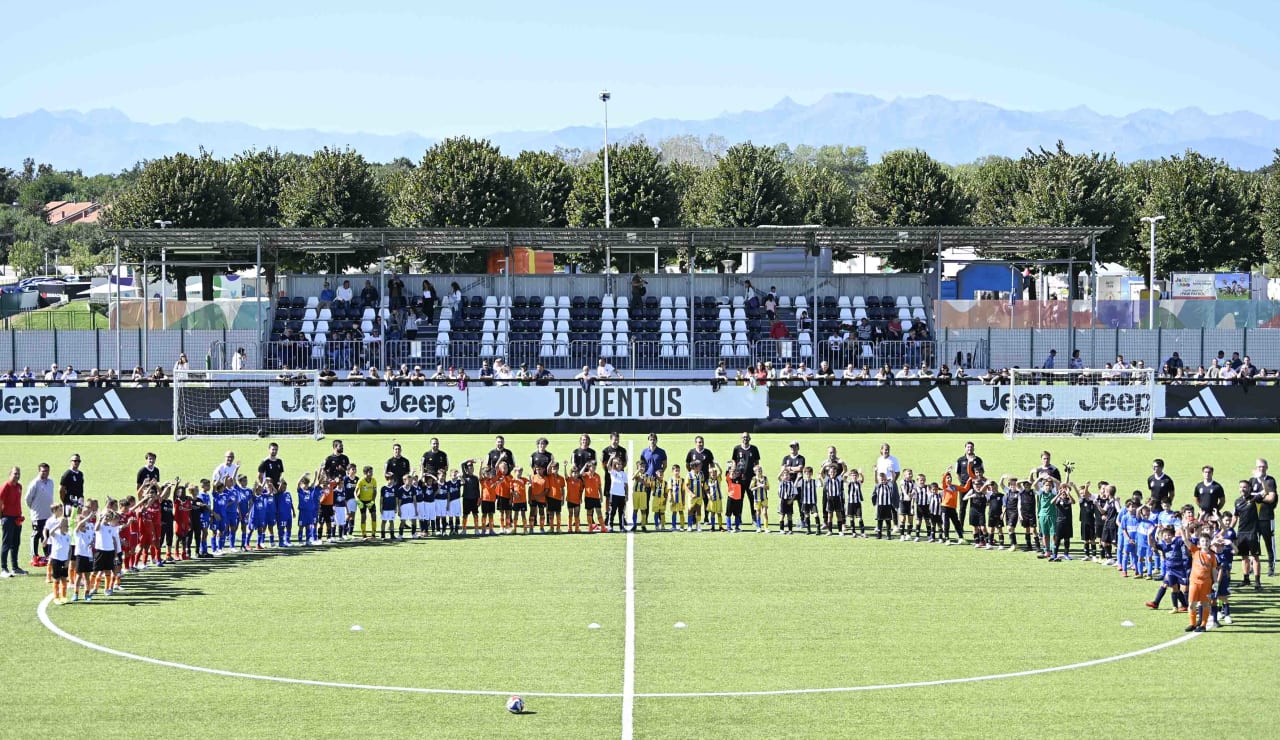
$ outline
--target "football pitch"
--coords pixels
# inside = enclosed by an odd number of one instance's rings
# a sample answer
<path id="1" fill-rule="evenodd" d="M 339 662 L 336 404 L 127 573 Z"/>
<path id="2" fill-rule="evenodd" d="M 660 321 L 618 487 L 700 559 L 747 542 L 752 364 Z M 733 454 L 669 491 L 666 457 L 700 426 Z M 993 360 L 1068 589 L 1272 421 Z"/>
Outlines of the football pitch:
<path id="1" fill-rule="evenodd" d="M 1026 553 L 835 537 L 650 532 L 626 534 L 471 536 L 380 544 L 355 542 L 224 556 L 125 575 L 123 592 L 85 604 L 48 605 L 44 578 L 34 575 L 0 581 L 0 632 L 5 640 L 0 720 L 6 738 L 46 737 L 71 730 L 102 738 L 177 733 L 187 737 L 615 737 L 988 736 L 1108 737 L 1197 722 L 1226 737 L 1270 737 L 1280 716 L 1272 691 L 1280 665 L 1280 579 L 1264 579 L 1264 590 L 1238 589 L 1232 595 L 1234 624 L 1189 637 L 1186 615 L 1146 609 L 1156 587 L 1092 562 L 1046 563 Z M 1162 457 L 1177 485 L 1176 503 L 1189 502 L 1202 464 L 1212 463 L 1230 498 L 1257 458 L 1280 451 L 1277 435 L 1158 435 L 1154 441 L 1065 439 L 1009 441 L 995 435 L 758 435 L 753 439 L 771 473 L 796 437 L 811 465 L 821 462 L 830 443 L 851 467 L 869 468 L 885 440 L 904 465 L 937 480 L 971 438 L 991 478 L 1006 472 L 1026 476 L 1043 448 L 1077 465 L 1073 480 L 1114 481 L 1122 494 L 1144 488 L 1152 457 Z M 265 454 L 266 441 L 88 437 L 6 437 L 7 461 L 22 467 L 24 485 L 47 460 L 56 479 L 73 451 L 83 456 L 89 497 L 127 496 L 145 452 L 155 451 L 165 479 L 207 477 L 229 448 L 250 468 Z M 395 441 L 417 465 L 426 436 L 344 436 L 351 461 L 380 470 Z M 280 441 L 289 481 L 320 466 L 332 439 Z M 450 435 L 441 438 L 453 466 L 492 448 L 493 435 Z M 694 435 L 661 435 L 670 460 L 682 463 Z M 519 465 L 527 463 L 536 435 L 506 435 Z M 727 458 L 737 436 L 705 435 L 718 460 Z M 576 445 L 576 436 L 551 436 L 550 450 L 563 461 Z M 527 713 L 510 715 L 503 705 L 511 693 L 525 697 Z M 608 444 L 606 429 L 590 429 L 597 451 Z M 623 435 L 639 453 L 644 435 Z"/>

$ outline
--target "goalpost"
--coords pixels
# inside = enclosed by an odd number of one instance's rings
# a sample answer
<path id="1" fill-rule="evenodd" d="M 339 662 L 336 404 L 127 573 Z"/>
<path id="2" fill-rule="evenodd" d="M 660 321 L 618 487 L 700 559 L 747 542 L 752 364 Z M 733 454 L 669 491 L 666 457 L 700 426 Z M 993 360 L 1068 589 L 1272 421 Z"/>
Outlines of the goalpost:
<path id="1" fill-rule="evenodd" d="M 324 435 L 318 370 L 289 370 L 284 372 L 244 370 L 179 370 L 173 375 L 173 431 L 175 440 L 191 438 L 249 437 L 308 437 L 320 440 Z M 272 387 L 300 394 L 295 412 L 282 419 L 283 414 L 272 415 L 270 399 Z"/>
<path id="2" fill-rule="evenodd" d="M 1154 368 L 1138 369 L 1094 369 L 1072 370 L 1012 369 L 1007 391 L 1007 413 L 1004 432 L 1009 439 L 1021 437 L 1152 437 L 1156 410 L 1155 397 L 1156 386 Z"/>

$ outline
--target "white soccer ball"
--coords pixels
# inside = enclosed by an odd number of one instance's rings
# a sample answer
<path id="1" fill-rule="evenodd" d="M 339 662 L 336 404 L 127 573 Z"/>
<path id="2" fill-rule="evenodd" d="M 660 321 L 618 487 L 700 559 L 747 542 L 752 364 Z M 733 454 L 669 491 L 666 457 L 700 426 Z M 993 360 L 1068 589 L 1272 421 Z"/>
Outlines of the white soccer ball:
<path id="1" fill-rule="evenodd" d="M 524 700 L 519 696 L 512 696 L 507 700 L 506 707 L 508 711 L 514 714 L 521 714 L 524 710 Z"/>

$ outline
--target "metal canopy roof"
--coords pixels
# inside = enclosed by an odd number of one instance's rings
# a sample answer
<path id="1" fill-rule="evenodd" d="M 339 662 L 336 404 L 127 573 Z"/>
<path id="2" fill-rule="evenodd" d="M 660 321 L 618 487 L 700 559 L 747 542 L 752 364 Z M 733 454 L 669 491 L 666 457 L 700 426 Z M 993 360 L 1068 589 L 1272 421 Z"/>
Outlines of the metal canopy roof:
<path id="1" fill-rule="evenodd" d="M 967 226 L 840 228 L 803 226 L 721 229 L 709 228 L 607 229 L 549 228 L 336 228 L 136 229 L 108 230 L 109 235 L 158 259 L 161 249 L 168 253 L 253 258 L 260 246 L 264 253 L 301 252 L 320 254 L 368 252 L 467 253 L 514 247 L 563 252 L 605 247 L 616 253 L 651 253 L 656 249 L 695 247 L 727 248 L 739 251 L 762 251 L 782 247 L 817 246 L 874 255 L 900 250 L 919 250 L 930 253 L 950 249 L 979 249 L 984 257 L 1017 256 L 1032 248 L 1049 249 L 1067 256 L 1088 248 L 1090 240 L 1106 232 L 1109 227 L 971 227 Z"/>

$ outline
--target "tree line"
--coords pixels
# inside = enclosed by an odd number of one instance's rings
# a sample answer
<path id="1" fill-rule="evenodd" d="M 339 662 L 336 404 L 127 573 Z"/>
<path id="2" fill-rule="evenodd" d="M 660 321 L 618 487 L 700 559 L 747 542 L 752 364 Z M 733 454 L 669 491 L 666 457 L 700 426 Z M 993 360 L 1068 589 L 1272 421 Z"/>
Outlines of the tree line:
<path id="1" fill-rule="evenodd" d="M 640 139 L 609 146 L 611 222 L 617 228 L 652 228 L 655 216 L 664 227 L 753 227 L 761 225 L 885 226 L 1110 226 L 1097 245 L 1098 259 L 1146 271 L 1148 237 L 1139 217 L 1160 213 L 1158 272 L 1244 270 L 1280 262 L 1280 149 L 1272 166 L 1251 173 L 1194 152 L 1126 164 L 1107 154 L 1070 152 L 1060 143 L 1053 149 L 1028 150 L 1021 158 L 991 157 L 952 167 L 916 149 L 889 152 L 873 165 L 862 147 L 728 144 L 718 137 L 681 136 L 653 145 Z M 98 230 L 54 237 L 34 222 L 46 200 L 90 198 L 110 204 L 102 220 L 107 228 L 149 228 L 160 218 L 176 227 L 604 227 L 604 152 L 524 151 L 513 159 L 485 140 L 457 136 L 434 145 L 416 162 L 403 157 L 386 164 L 371 163 L 355 150 L 325 148 L 308 155 L 249 150 L 222 160 L 205 151 L 145 161 L 118 175 L 85 176 L 26 161 L 22 173 L 0 169 L 0 202 L 18 204 L 1 212 L 0 235 L 9 232 L 10 256 L 27 248 L 70 252 L 73 241 L 90 257 L 108 244 Z M 481 271 L 484 256 L 403 255 L 426 271 Z M 369 263 L 369 254 L 345 258 L 299 255 L 281 269 L 316 271 Z M 930 255 L 906 250 L 889 255 L 892 267 L 915 272 Z M 557 258 L 592 270 L 602 267 L 603 253 L 590 250 Z M 661 257 L 710 265 L 727 256 L 712 250 L 691 255 L 672 252 Z M 1028 250 L 1027 257 L 1051 257 Z"/>

